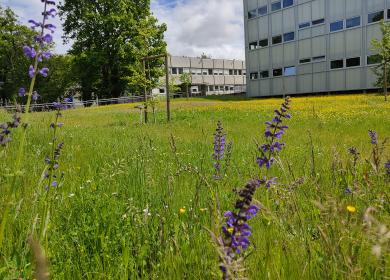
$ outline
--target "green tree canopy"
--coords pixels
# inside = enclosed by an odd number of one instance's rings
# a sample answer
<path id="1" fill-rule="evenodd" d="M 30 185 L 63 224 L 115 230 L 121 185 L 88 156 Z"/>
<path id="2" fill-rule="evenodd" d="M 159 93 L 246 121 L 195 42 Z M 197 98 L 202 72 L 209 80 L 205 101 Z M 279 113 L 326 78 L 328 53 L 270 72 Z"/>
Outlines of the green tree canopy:
<path id="1" fill-rule="evenodd" d="M 27 44 L 31 44 L 34 33 L 27 27 L 19 24 L 15 13 L 9 8 L 2 8 L 0 5 L 0 83 L 1 81 L 0 90 L 0 98 L 5 99 L 11 99 L 16 96 L 18 90 L 21 86 L 25 86 L 29 83 L 28 70 L 30 62 L 24 55 L 23 50 L 23 46 Z"/>
<path id="2" fill-rule="evenodd" d="M 142 93 L 145 84 L 149 87 L 155 86 L 163 72 L 162 68 L 163 60 L 150 61 L 150 69 L 151 83 L 147 83 L 143 74 L 141 57 L 161 54 L 166 51 L 166 44 L 164 40 L 165 25 L 159 25 L 157 21 L 152 15 L 150 9 L 150 0 L 141 1 L 135 0 L 66 0 L 60 7 L 61 15 L 64 19 L 64 31 L 67 38 L 75 41 L 70 53 L 74 55 L 75 71 L 79 77 L 83 98 L 90 98 L 93 93 L 101 97 L 118 97 L 128 91 L 135 93 Z"/>

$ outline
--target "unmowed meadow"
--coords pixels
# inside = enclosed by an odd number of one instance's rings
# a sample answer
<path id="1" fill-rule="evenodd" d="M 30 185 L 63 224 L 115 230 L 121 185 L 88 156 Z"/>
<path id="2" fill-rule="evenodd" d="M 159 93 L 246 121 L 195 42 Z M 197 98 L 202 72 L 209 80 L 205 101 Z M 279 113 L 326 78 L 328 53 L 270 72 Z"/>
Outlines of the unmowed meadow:
<path id="1" fill-rule="evenodd" d="M 252 228 L 251 244 L 243 256 L 244 276 L 250 279 L 390 279 L 390 176 L 384 165 L 390 158 L 389 142 L 382 144 L 386 137 L 390 137 L 390 103 L 383 102 L 383 97 L 374 95 L 342 95 L 317 97 L 293 97 L 290 112 L 293 118 L 285 123 L 290 127 L 283 138 L 285 146 L 272 168 L 264 173 L 256 163 L 258 152 L 257 143 L 262 143 L 266 121 L 272 118 L 283 99 L 202 98 L 186 100 L 175 100 L 172 104 L 172 124 L 165 121 L 164 103 L 159 104 L 155 123 L 150 113 L 150 123 L 141 125 L 139 111 L 131 104 L 62 111 L 60 121 L 65 124 L 57 132 L 56 139 L 64 144 L 59 160 L 58 185 L 52 188 L 51 211 L 47 212 L 47 193 L 43 182 L 46 156 L 52 152 L 53 129 L 49 126 L 55 119 L 55 112 L 30 113 L 21 171 L 16 174 L 14 168 L 23 128 L 19 127 L 12 132 L 13 141 L 0 148 L 0 216 L 4 226 L 0 254 L 0 279 L 32 279 L 41 262 L 34 255 L 28 242 L 29 236 L 44 230 L 44 239 L 37 238 L 47 257 L 51 279 L 221 279 L 219 256 L 210 234 L 214 226 L 213 209 L 216 187 L 212 154 L 215 128 L 218 121 L 222 122 L 227 142 L 233 142 L 229 164 L 218 184 L 218 207 L 222 213 L 232 208 L 238 195 L 232 190 L 242 187 L 252 178 L 268 175 L 277 177 L 277 184 L 269 188 L 260 187 L 255 194 L 255 203 L 261 207 L 258 215 L 249 222 Z M 371 128 L 378 133 L 378 145 L 373 145 L 368 132 Z M 10 120 L 12 115 L 0 110 L 0 124 Z M 381 154 L 379 164 L 375 156 L 375 148 Z M 10 209 L 8 217 L 5 224 L 5 209 Z"/>

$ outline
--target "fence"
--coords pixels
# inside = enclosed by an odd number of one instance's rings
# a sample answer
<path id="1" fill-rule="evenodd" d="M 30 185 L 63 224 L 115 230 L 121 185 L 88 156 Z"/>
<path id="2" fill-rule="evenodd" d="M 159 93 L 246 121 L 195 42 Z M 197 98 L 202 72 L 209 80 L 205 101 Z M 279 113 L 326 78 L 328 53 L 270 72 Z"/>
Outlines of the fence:
<path id="1" fill-rule="evenodd" d="M 125 97 L 113 98 L 82 101 L 76 100 L 73 102 L 63 103 L 70 108 L 75 108 L 95 106 L 118 104 L 134 103 L 143 101 L 143 97 L 139 96 L 127 96 Z M 47 111 L 55 109 L 53 103 L 45 103 L 37 104 L 39 103 L 34 103 L 30 105 L 31 111 Z M 4 109 L 10 111 L 14 111 L 18 108 L 21 108 L 24 112 L 25 105 L 18 106 L 14 105 L 6 105 L 4 106 L 0 106 L 0 109 Z"/>

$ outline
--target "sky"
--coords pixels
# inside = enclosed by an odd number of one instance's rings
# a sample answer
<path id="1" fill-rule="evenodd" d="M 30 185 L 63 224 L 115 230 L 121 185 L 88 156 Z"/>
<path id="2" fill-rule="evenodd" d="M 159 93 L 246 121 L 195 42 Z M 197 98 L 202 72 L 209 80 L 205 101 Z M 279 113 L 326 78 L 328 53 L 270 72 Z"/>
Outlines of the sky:
<path id="1" fill-rule="evenodd" d="M 168 50 L 171 55 L 188 56 L 199 56 L 203 53 L 214 58 L 244 59 L 244 37 L 243 14 L 243 2 L 238 0 L 152 0 L 151 6 L 154 16 L 156 16 L 160 23 L 166 23 L 168 28 L 165 37 L 168 44 Z M 41 13 L 42 5 L 40 0 L 0 0 L 0 5 L 11 7 L 19 17 L 19 21 L 23 24 L 27 24 L 28 19 L 37 19 L 41 17 Z M 57 53 L 65 53 L 70 47 L 70 45 L 64 45 L 62 38 L 63 34 L 60 19 L 56 18 L 52 23 L 58 27 L 55 34 L 56 50 Z"/>

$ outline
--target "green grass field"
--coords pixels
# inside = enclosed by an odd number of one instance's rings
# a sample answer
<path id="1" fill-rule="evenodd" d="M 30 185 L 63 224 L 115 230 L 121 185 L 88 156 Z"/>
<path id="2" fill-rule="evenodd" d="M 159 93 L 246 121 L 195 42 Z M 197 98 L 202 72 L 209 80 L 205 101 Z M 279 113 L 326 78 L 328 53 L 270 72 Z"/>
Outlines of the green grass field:
<path id="1" fill-rule="evenodd" d="M 14 171 L 22 128 L 14 132 L 13 140 L 6 148 L 0 147 L 0 217 L 5 225 L 0 256 L 0 279 L 32 279 L 36 265 L 27 241 L 28 236 L 34 235 L 44 249 L 48 259 L 52 279 L 221 279 L 218 256 L 207 229 L 213 228 L 211 191 L 218 188 L 222 212 L 233 208 L 236 197 L 232 189 L 242 187 L 252 178 L 266 175 L 256 164 L 257 149 L 255 142 L 263 142 L 264 122 L 272 118 L 274 108 L 278 108 L 283 99 L 268 99 L 260 100 L 199 98 L 172 101 L 172 123 L 166 123 L 163 103 L 159 104 L 156 123 L 140 125 L 138 112 L 132 104 L 63 111 L 61 120 L 65 125 L 59 130 L 58 141 L 64 141 L 65 145 L 59 160 L 59 172 L 65 172 L 59 185 L 47 195 L 42 175 L 45 168 L 45 158 L 51 151 L 52 131 L 49 127 L 56 113 L 31 113 L 21 172 Z M 288 121 L 289 128 L 283 140 L 287 145 L 268 175 L 278 177 L 278 184 L 269 190 L 260 187 L 255 196 L 262 210 L 250 223 L 253 229 L 252 244 L 245 256 L 245 275 L 250 279 L 390 279 L 390 185 L 384 169 L 385 162 L 390 159 L 389 143 L 385 145 L 379 171 L 370 164 L 372 147 L 368 133 L 369 128 L 378 131 L 380 142 L 390 135 L 390 103 L 375 95 L 342 95 L 337 96 L 292 98 L 292 119 Z M 228 141 L 234 141 L 231 163 L 226 176 L 217 184 L 213 179 L 213 135 L 218 120 L 222 121 Z M 347 149 L 353 146 L 359 150 L 360 156 L 355 169 Z M 0 124 L 12 116 L 0 111 Z M 5 223 L 5 209 L 11 209 Z M 356 212 L 347 210 L 348 206 L 356 207 Z M 345 193 L 348 187 L 353 193 Z"/>

